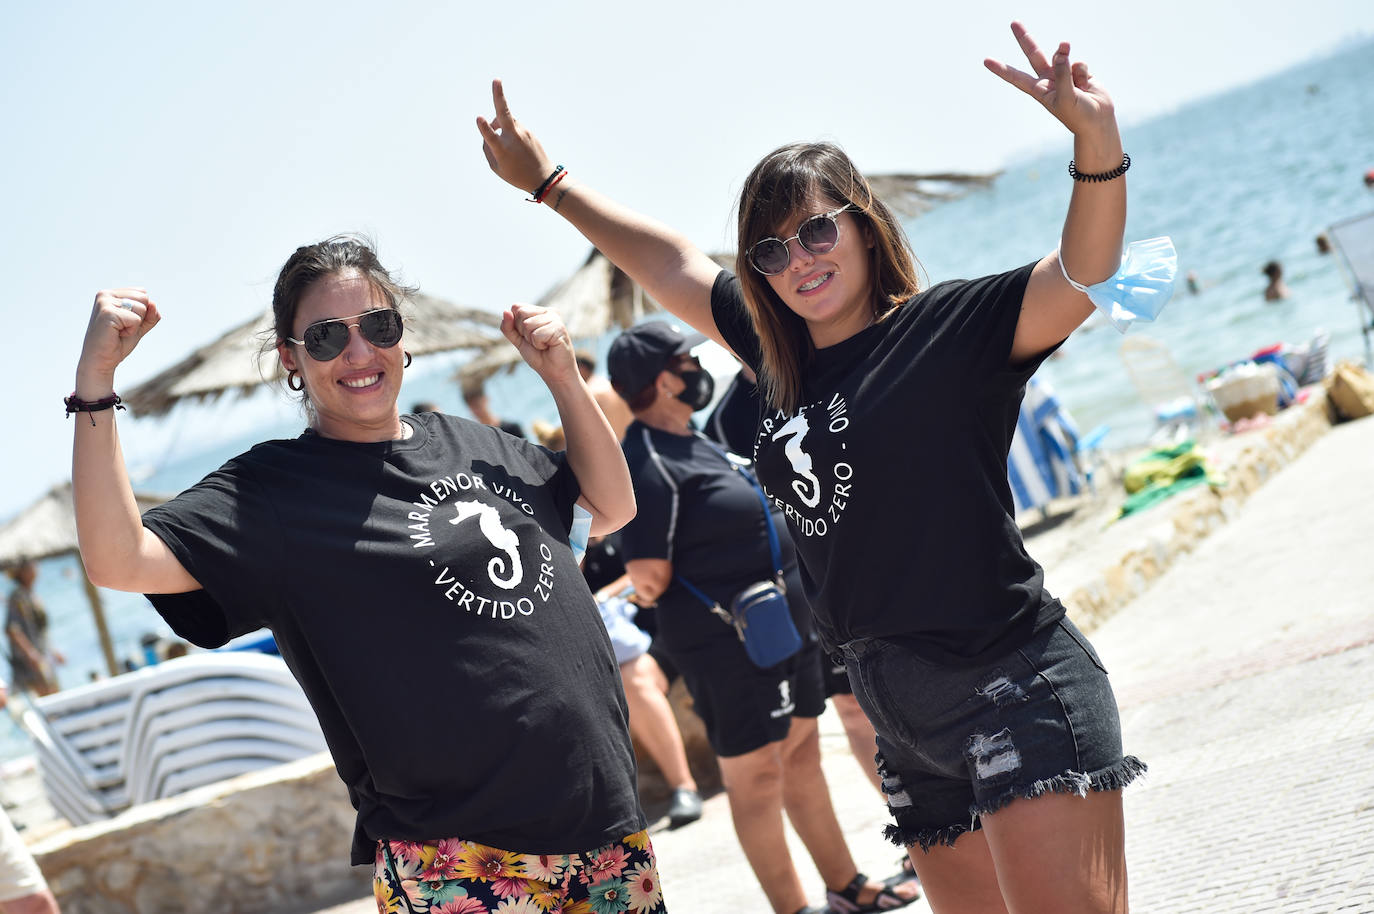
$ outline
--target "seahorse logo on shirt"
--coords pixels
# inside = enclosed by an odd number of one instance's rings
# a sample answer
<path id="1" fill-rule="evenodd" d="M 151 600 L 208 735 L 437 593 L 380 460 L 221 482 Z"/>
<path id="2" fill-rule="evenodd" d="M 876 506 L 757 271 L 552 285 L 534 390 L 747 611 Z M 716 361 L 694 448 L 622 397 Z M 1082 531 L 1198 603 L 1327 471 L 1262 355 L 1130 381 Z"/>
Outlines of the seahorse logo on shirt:
<path id="1" fill-rule="evenodd" d="M 843 395 L 837 392 L 828 398 L 802 407 L 792 416 L 779 412 L 763 417 L 755 446 L 755 459 L 774 482 L 787 481 L 792 494 L 765 489 L 773 505 L 783 512 L 795 533 L 803 537 L 825 537 L 838 524 L 848 505 L 854 489 L 855 467 L 849 462 L 846 435 L 851 423 L 850 407 Z M 779 447 L 786 463 L 774 456 Z"/>
<path id="2" fill-rule="evenodd" d="M 795 435 L 784 447 L 784 453 L 794 470 L 801 479 L 792 481 L 792 488 L 806 506 L 815 507 L 820 501 L 820 482 L 812 471 L 813 465 L 811 455 L 802 449 L 802 442 L 811 428 L 804 412 L 800 412 L 771 435 L 773 441 Z"/>
<path id="3" fill-rule="evenodd" d="M 478 518 L 480 531 L 495 548 L 503 551 L 509 565 L 509 577 L 500 576 L 507 568 L 507 562 L 500 556 L 492 558 L 487 567 L 489 576 L 493 584 L 507 590 L 515 588 L 523 578 L 523 570 L 519 555 L 519 540 L 515 533 L 505 528 L 495 507 L 475 501 L 456 501 L 457 516 L 449 521 L 456 525 L 474 516 Z"/>

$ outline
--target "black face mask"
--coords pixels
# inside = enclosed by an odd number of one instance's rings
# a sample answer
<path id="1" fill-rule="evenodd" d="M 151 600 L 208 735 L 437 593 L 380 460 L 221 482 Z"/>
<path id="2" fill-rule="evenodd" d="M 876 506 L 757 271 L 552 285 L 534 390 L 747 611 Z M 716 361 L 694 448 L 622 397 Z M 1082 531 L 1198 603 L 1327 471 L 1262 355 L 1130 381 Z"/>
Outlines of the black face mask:
<path id="1" fill-rule="evenodd" d="M 707 406 L 711 401 L 714 391 L 714 377 L 703 369 L 674 372 L 685 383 L 685 389 L 675 397 L 680 401 L 690 406 L 694 412 Z"/>

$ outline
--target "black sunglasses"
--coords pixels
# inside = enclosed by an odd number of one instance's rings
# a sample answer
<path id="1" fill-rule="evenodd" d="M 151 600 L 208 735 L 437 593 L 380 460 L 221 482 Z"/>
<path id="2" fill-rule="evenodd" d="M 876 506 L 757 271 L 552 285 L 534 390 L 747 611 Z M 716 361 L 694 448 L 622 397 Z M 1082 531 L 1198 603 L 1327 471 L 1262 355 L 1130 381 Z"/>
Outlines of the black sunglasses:
<path id="1" fill-rule="evenodd" d="M 754 244 L 748 251 L 748 258 L 754 269 L 765 275 L 778 275 L 786 270 L 791 259 L 787 244 L 796 239 L 803 249 L 813 254 L 825 254 L 834 249 L 839 239 L 839 224 L 836 218 L 839 214 L 854 207 L 850 203 L 832 211 L 812 216 L 802 222 L 796 235 L 786 239 L 766 238 Z"/>
<path id="2" fill-rule="evenodd" d="M 308 325 L 303 332 L 303 339 L 286 338 L 288 342 L 303 346 L 310 357 L 318 361 L 329 361 L 337 357 L 348 344 L 350 327 L 356 326 L 364 339 L 373 346 L 380 348 L 391 348 L 401 340 L 403 329 L 403 321 L 398 311 L 388 307 L 372 310 L 347 318 L 322 320 Z"/>

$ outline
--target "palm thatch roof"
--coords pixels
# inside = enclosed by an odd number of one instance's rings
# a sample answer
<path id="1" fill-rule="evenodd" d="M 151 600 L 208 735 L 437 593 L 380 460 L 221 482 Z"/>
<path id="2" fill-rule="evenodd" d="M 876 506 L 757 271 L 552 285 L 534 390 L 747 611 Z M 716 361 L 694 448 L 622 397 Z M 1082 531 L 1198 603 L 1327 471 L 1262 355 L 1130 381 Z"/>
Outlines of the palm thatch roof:
<path id="1" fill-rule="evenodd" d="M 71 484 L 62 482 L 0 528 L 0 568 L 9 569 L 31 561 L 78 552 L 78 540 Z M 78 564 L 101 650 L 110 676 L 119 675 L 120 668 L 98 590 L 85 575 L 84 565 Z M 140 514 L 168 499 L 164 496 L 135 492 L 136 504 Z"/>
<path id="2" fill-rule="evenodd" d="M 641 288 L 597 250 L 593 249 L 582 265 L 574 273 L 544 294 L 535 304 L 558 311 L 574 340 L 587 340 L 599 336 L 612 327 L 628 328 L 645 315 L 661 309 Z M 512 369 L 521 363 L 517 350 L 509 345 L 492 347 L 464 364 L 454 376 L 465 387 L 478 385 L 496 372 Z"/>
<path id="3" fill-rule="evenodd" d="M 0 528 L 0 569 L 16 566 L 27 560 L 34 561 L 77 551 L 78 546 L 71 483 L 60 483 Z M 165 496 L 136 492 L 135 497 L 140 513 L 166 500 Z"/>
<path id="4" fill-rule="evenodd" d="M 645 316 L 662 308 L 641 287 L 597 250 L 593 249 L 580 268 L 545 294 L 536 304 L 559 311 L 575 341 L 591 340 L 617 328 L 628 328 Z M 945 172 L 924 174 L 887 174 L 866 176 L 872 189 L 902 220 L 914 218 L 939 204 L 992 184 L 1001 172 L 983 174 Z M 514 347 L 495 346 L 459 367 L 453 378 L 466 388 L 479 386 L 494 374 L 515 369 L 522 362 Z M 725 269 L 735 271 L 735 254 L 722 252 L 708 255 Z"/>
<path id="5" fill-rule="evenodd" d="M 162 415 L 183 399 L 212 400 L 227 392 L 248 393 L 261 384 L 284 378 L 278 359 L 257 357 L 263 342 L 274 335 L 271 310 L 233 328 L 180 361 L 121 396 L 127 406 L 139 416 Z M 464 307 L 429 295 L 415 294 L 401 306 L 406 318 L 404 347 L 414 355 L 468 348 L 484 350 L 505 339 L 499 334 L 499 315 L 478 308 Z"/>

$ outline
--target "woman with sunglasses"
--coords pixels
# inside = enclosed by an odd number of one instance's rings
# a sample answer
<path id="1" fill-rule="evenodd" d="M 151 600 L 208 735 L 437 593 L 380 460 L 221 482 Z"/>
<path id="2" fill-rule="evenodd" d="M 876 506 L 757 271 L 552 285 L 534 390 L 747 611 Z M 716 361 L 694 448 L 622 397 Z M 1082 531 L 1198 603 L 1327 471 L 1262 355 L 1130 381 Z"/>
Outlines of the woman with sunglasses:
<path id="1" fill-rule="evenodd" d="M 385 911 L 493 910 L 503 902 L 541 907 L 628 896 L 644 911 L 663 909 L 655 866 L 638 800 L 625 703 L 611 647 L 570 545 L 579 511 L 593 533 L 610 533 L 634 515 L 633 491 L 619 445 L 577 371 L 569 334 L 554 312 L 516 305 L 502 315 L 501 330 L 550 389 L 566 434 L 568 451 L 560 455 L 476 422 L 434 413 L 401 416 L 396 405 L 406 364 L 399 304 L 405 294 L 362 240 L 346 236 L 299 248 L 284 265 L 273 292 L 273 349 L 305 404 L 311 425 L 300 437 L 262 443 L 139 519 L 119 449 L 113 414 L 115 369 L 162 317 L 150 294 L 134 287 L 97 294 L 68 408 L 76 414 L 73 485 L 82 555 L 94 583 L 146 594 L 180 637 L 207 648 L 266 625 L 316 711 L 337 768 L 358 813 L 351 862 L 373 865 L 378 903 Z"/>
<path id="2" fill-rule="evenodd" d="M 825 708 L 825 668 L 820 646 L 815 642 L 790 540 L 776 531 L 784 523 L 778 511 L 765 512 L 758 489 L 723 450 L 692 427 L 691 416 L 711 402 L 713 379 L 690 350 L 705 337 L 684 333 L 673 322 L 649 320 L 624 331 L 611 345 L 606 359 L 610 382 L 634 415 L 622 445 L 636 488 L 637 515 L 618 534 L 635 603 L 654 607 L 656 641 L 682 675 L 719 764 L 739 845 L 773 909 L 790 914 L 806 906 L 804 887 L 785 843 L 784 811 L 800 837 L 827 887 L 827 909 L 848 913 L 899 909 L 920 896 L 914 884 L 897 891 L 860 873 L 842 834 L 822 768 L 817 719 Z M 777 577 L 786 585 L 788 609 L 804 643 L 796 653 L 763 669 L 754 664 L 721 608 L 749 586 Z"/>
<path id="3" fill-rule="evenodd" d="M 494 84 L 495 120 L 477 120 L 488 162 L 500 177 L 555 209 L 672 313 L 732 350 L 759 375 L 769 405 L 757 429 L 753 455 L 764 488 L 788 520 L 820 634 L 843 653 L 856 696 L 875 726 L 893 841 L 906 845 L 934 911 L 1125 911 L 1127 902 L 1122 790 L 1144 767 L 1122 751 L 1118 710 L 1099 659 L 1043 585 L 1043 570 L 1027 555 L 1014 519 L 1005 465 L 1023 386 L 1036 368 L 1093 310 L 1092 303 L 1067 279 L 1093 284 L 1113 275 L 1121 260 L 1126 204 L 1124 155 L 1111 101 L 1083 63 L 1070 63 L 1068 42 L 1047 53 L 1015 22 L 1011 28 L 1033 72 L 988 59 L 987 68 L 1044 107 L 1074 135 L 1073 190 L 1057 251 L 1008 273 L 921 289 L 901 226 L 844 153 L 831 144 L 788 145 L 766 156 L 746 179 L 739 204 L 737 277 L 725 272 L 678 233 L 611 202 L 557 167 L 528 129 L 513 119 L 499 83 Z"/>

